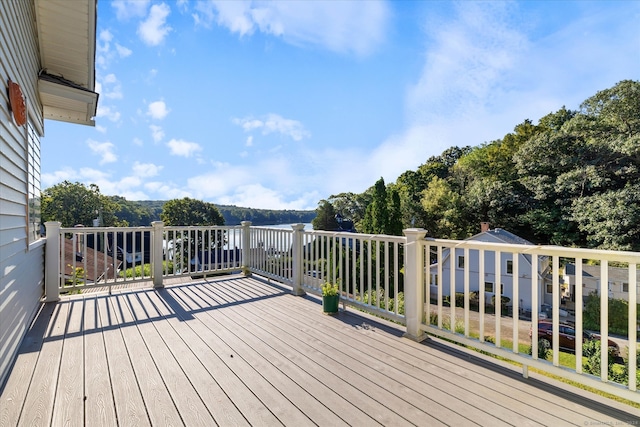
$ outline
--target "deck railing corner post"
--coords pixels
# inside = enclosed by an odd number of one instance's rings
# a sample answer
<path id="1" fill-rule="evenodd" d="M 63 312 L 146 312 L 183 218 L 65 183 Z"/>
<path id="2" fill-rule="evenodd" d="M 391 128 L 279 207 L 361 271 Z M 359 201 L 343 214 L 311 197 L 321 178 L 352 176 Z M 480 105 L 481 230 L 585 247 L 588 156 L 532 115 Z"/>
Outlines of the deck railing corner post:
<path id="1" fill-rule="evenodd" d="M 404 229 L 403 232 L 406 236 L 405 257 L 405 283 L 404 288 L 406 331 L 404 336 L 418 342 L 427 338 L 422 330 L 421 326 L 424 309 L 423 297 L 424 281 L 424 261 L 422 241 L 426 234 L 426 230 L 419 228 Z"/>
<path id="2" fill-rule="evenodd" d="M 61 264 L 61 256 L 60 245 L 61 241 L 60 234 L 61 223 L 56 221 L 50 221 L 45 223 L 46 231 L 45 262 L 45 302 L 52 302 L 60 300 L 59 299 Z"/>
<path id="3" fill-rule="evenodd" d="M 251 229 L 252 221 L 241 221 L 242 231 L 242 251 L 241 266 L 244 273 L 247 276 L 251 274 L 251 250 L 250 246 L 251 242 Z"/>
<path id="4" fill-rule="evenodd" d="M 302 288 L 303 270 L 303 238 L 304 224 L 292 224 L 293 233 L 292 250 L 293 261 L 292 272 L 292 294 L 299 296 L 305 295 L 306 293 Z"/>
<path id="5" fill-rule="evenodd" d="M 152 227 L 152 276 L 154 288 L 164 288 L 163 279 L 163 250 L 164 228 L 164 223 L 161 221 L 155 221 L 151 223 Z"/>

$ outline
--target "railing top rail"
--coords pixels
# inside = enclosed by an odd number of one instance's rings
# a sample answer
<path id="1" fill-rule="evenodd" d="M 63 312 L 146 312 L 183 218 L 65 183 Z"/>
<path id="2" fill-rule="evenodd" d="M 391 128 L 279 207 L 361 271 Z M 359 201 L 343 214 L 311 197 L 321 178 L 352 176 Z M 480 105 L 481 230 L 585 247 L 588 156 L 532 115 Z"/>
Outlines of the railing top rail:
<path id="1" fill-rule="evenodd" d="M 640 252 L 638 252 L 576 248 L 571 248 L 552 245 L 537 245 L 515 244 L 495 242 L 487 242 L 471 240 L 460 241 L 454 240 L 430 238 L 423 238 L 424 244 L 436 244 L 451 248 L 489 249 L 514 252 L 526 254 L 531 254 L 547 256 L 553 255 L 568 258 L 601 259 L 601 260 L 625 262 L 632 263 L 640 263 Z"/>
<path id="2" fill-rule="evenodd" d="M 91 233 L 96 232 L 103 232 L 124 231 L 128 232 L 133 231 L 149 231 L 153 228 L 149 226 L 142 226 L 132 227 L 128 226 L 118 227 L 95 227 L 83 226 L 81 227 L 61 227 L 60 230 L 61 233 L 78 233 L 87 232 Z"/>
<path id="3" fill-rule="evenodd" d="M 401 243 L 406 243 L 406 237 L 402 236 L 383 235 L 375 234 L 369 234 L 348 232 L 342 231 L 333 231 L 311 230 L 305 230 L 304 233 L 306 234 L 327 236 L 330 237 L 349 237 L 358 239 L 363 240 L 382 240 Z"/>
<path id="4" fill-rule="evenodd" d="M 253 230 L 266 230 L 286 232 L 293 232 L 293 228 L 281 228 L 277 227 L 261 226 L 251 226 L 250 228 Z M 242 228 L 242 226 L 239 227 Z"/>
<path id="5" fill-rule="evenodd" d="M 181 230 L 185 229 L 190 230 L 204 230 L 217 229 L 221 230 L 234 229 L 242 229 L 242 226 L 237 225 L 235 226 L 218 225 L 206 226 L 169 226 L 165 225 L 162 229 L 169 230 L 177 230 L 175 229 Z"/>

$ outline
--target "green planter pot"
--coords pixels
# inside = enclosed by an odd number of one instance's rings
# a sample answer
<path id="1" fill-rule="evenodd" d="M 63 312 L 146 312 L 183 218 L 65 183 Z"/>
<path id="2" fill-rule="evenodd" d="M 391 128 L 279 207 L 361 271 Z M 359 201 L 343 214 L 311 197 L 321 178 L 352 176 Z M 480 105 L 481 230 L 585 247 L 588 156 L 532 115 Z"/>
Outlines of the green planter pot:
<path id="1" fill-rule="evenodd" d="M 339 303 L 340 295 L 334 295 L 332 296 L 324 296 L 322 297 L 323 305 L 323 312 L 328 314 L 337 313 L 338 311 L 338 307 Z"/>

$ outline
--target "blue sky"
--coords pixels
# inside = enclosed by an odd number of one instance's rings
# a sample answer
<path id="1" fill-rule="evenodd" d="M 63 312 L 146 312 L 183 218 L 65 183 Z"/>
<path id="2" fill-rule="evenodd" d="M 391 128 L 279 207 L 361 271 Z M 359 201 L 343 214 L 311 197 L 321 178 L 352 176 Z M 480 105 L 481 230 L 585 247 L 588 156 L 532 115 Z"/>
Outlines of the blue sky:
<path id="1" fill-rule="evenodd" d="M 363 192 L 382 176 L 388 183 L 451 146 L 474 146 L 500 138 L 526 119 L 535 120 L 564 106 L 576 110 L 584 99 L 625 79 L 640 80 L 640 1 L 538 1 L 532 2 L 348 1 L 194 1 L 100 0 L 98 6 L 96 53 L 96 88 L 100 95 L 95 128 L 47 121 L 42 146 L 42 189 L 66 180 L 98 185 L 102 194 L 123 196 L 129 200 L 165 200 L 188 197 L 215 203 L 270 209 L 315 209 L 320 200 L 341 192 Z"/>

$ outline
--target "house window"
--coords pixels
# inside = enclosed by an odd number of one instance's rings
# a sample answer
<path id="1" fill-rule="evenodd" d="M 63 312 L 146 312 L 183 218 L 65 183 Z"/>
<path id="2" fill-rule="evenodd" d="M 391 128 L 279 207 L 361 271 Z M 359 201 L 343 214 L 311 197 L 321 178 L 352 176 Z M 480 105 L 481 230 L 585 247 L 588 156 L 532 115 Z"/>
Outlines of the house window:
<path id="1" fill-rule="evenodd" d="M 464 263 L 465 261 L 464 256 L 458 256 L 457 268 L 458 267 L 460 269 L 464 269 Z"/>
<path id="2" fill-rule="evenodd" d="M 29 244 L 35 241 L 42 237 L 41 228 L 41 191 L 40 140 L 39 136 L 30 121 L 27 121 L 27 194 L 28 215 L 27 222 L 27 231 Z"/>
<path id="3" fill-rule="evenodd" d="M 508 275 L 512 275 L 513 273 L 513 261 L 511 260 L 507 260 L 506 263 L 506 272 Z"/>
<path id="4" fill-rule="evenodd" d="M 546 288 L 546 293 L 548 294 L 552 294 L 553 292 L 553 284 L 551 283 L 547 283 Z"/>
<path id="5" fill-rule="evenodd" d="M 491 294 L 494 290 L 494 283 L 490 282 L 485 282 L 485 292 L 491 292 Z"/>
<path id="6" fill-rule="evenodd" d="M 622 292 L 627 293 L 629 292 L 629 284 L 623 282 L 622 285 Z"/>

